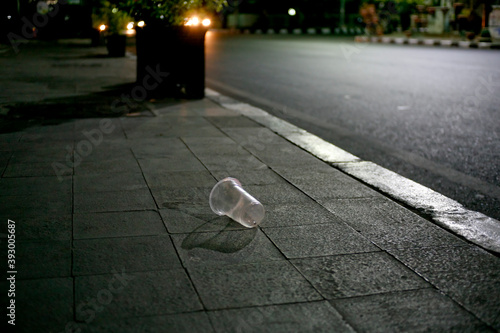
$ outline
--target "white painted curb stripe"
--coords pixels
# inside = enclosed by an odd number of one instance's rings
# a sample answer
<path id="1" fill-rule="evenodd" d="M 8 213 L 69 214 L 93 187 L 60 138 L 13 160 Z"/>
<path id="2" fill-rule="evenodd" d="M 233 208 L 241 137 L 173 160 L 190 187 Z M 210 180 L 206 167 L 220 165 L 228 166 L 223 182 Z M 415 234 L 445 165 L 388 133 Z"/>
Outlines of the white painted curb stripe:
<path id="1" fill-rule="evenodd" d="M 500 253 L 500 221 L 487 216 L 481 213 L 469 210 L 456 201 L 372 162 L 364 161 L 340 148 L 302 129 L 249 104 L 240 102 L 207 88 L 206 96 L 226 108 L 237 112 L 261 124 L 324 161 L 331 164 L 350 175 L 376 188 L 390 196 L 414 208 L 429 214 L 435 223 L 455 233 L 484 248 Z"/>

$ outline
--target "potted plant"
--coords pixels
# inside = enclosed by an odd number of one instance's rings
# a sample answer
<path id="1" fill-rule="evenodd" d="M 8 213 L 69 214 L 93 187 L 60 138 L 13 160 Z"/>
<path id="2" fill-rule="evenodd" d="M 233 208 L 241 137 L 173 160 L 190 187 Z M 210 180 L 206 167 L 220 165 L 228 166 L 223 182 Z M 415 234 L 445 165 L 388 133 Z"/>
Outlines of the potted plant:
<path id="1" fill-rule="evenodd" d="M 210 15 L 222 9 L 227 0 L 133 0 L 120 1 L 114 0 L 119 9 L 124 11 L 133 17 L 136 22 L 142 22 L 136 28 L 137 66 L 137 84 L 145 85 L 152 73 L 161 73 L 162 79 L 154 84 L 148 84 L 148 92 L 159 98 L 181 92 L 184 97 L 195 99 L 204 98 L 205 80 L 205 50 L 204 46 L 205 34 L 210 23 Z"/>
<path id="2" fill-rule="evenodd" d="M 126 42 L 126 38 L 125 31 L 127 26 L 132 20 L 130 16 L 125 12 L 118 9 L 116 5 L 108 1 L 101 1 L 100 5 L 93 14 L 93 24 L 95 28 L 99 30 L 104 37 L 109 56 L 114 57 L 121 57 L 125 56 Z"/>

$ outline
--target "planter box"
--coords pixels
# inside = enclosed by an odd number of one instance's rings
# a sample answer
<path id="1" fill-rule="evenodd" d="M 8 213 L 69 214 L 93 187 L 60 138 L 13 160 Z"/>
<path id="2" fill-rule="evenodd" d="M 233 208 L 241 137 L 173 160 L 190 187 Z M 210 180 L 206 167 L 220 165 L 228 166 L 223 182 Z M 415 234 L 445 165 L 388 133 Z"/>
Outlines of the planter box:
<path id="1" fill-rule="evenodd" d="M 161 98 L 183 93 L 183 97 L 191 99 L 200 99 L 204 97 L 205 83 L 205 35 L 208 28 L 202 27 L 180 26 L 173 27 L 155 26 L 148 25 L 143 28 L 137 28 L 136 40 L 137 50 L 137 84 L 141 85 L 153 96 Z"/>

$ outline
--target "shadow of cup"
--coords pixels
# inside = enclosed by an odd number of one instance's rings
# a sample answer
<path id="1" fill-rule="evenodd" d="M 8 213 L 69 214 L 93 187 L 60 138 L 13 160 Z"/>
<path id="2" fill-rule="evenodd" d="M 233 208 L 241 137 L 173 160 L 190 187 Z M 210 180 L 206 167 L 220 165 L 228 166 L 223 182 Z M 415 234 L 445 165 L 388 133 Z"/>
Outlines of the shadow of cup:
<path id="1" fill-rule="evenodd" d="M 183 241 L 181 247 L 186 250 L 192 250 L 198 248 L 205 249 L 222 253 L 234 253 L 243 249 L 249 245 L 255 237 L 257 232 L 256 228 L 249 229 L 242 226 L 236 222 L 226 217 L 221 216 L 201 225 L 192 231 Z"/>

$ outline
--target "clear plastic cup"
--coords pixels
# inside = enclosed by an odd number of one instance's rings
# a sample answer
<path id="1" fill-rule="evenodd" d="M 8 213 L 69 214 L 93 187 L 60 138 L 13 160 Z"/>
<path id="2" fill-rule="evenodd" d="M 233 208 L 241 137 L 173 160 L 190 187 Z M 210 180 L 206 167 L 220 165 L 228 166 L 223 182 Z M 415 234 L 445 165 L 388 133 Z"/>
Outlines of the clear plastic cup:
<path id="1" fill-rule="evenodd" d="M 234 178 L 228 177 L 216 183 L 210 194 L 209 201 L 212 211 L 219 215 L 226 215 L 232 219 L 246 227 L 251 228 L 258 226 L 263 220 L 265 213 L 263 205 L 243 189 L 240 182 Z"/>

